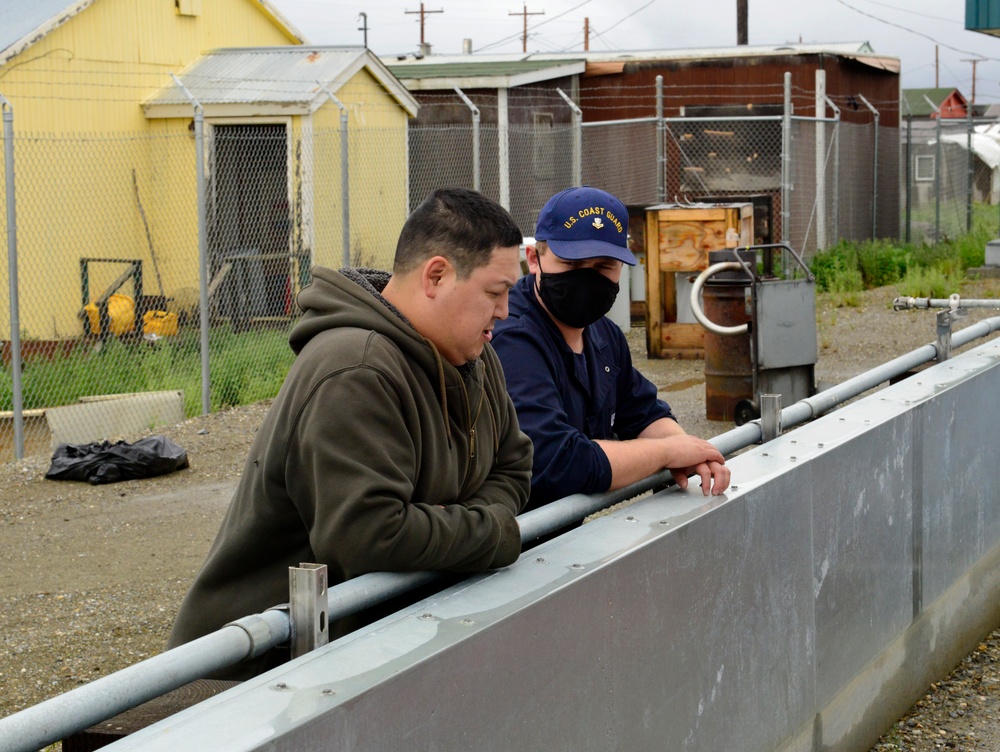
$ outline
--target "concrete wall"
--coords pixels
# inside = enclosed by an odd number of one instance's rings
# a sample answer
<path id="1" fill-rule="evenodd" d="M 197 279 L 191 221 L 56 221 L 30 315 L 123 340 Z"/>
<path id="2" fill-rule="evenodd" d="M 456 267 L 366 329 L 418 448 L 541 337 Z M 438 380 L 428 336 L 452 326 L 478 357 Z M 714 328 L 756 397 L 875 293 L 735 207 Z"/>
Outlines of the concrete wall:
<path id="1" fill-rule="evenodd" d="M 934 680 L 944 674 L 1000 619 L 1000 472 L 995 396 L 1000 390 L 1000 345 L 993 341 L 733 458 L 733 489 L 723 499 L 704 499 L 698 489 L 658 493 L 539 546 L 507 570 L 476 577 L 113 745 L 111 749 L 175 750 L 180 748 L 389 750 L 865 750 Z"/>

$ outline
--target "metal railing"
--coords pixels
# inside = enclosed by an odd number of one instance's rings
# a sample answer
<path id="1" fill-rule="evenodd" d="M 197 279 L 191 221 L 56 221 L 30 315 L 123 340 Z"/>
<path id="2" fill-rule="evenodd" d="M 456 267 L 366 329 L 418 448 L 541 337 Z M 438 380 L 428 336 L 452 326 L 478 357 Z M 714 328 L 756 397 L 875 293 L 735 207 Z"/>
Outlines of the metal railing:
<path id="1" fill-rule="evenodd" d="M 215 671 L 256 656 L 289 640 L 296 632 L 287 607 L 278 606 L 263 613 L 244 617 L 218 631 L 0 720 L 0 752 L 25 752 L 42 747 Z M 925 363 L 946 358 L 939 345 L 929 344 L 782 409 L 778 399 L 762 399 L 763 417 L 710 439 L 724 456 L 761 442 L 765 432 L 771 434 L 805 423 L 858 396 Z M 574 494 L 518 516 L 522 542 L 526 544 L 574 524 L 596 512 L 673 482 L 670 471 L 663 471 L 621 489 L 593 495 Z M 368 573 L 325 591 L 325 623 L 329 623 L 438 579 L 437 572 Z M 991 317 L 949 335 L 949 347 L 959 347 L 1000 330 L 1000 317 Z M 954 300 L 944 301 L 953 308 Z"/>

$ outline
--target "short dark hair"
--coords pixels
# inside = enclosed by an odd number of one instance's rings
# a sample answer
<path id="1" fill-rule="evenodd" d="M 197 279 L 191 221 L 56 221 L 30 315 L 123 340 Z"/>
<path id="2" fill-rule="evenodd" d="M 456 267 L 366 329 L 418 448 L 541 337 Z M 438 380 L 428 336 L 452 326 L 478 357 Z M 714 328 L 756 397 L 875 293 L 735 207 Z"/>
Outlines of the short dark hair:
<path id="1" fill-rule="evenodd" d="M 416 208 L 406 221 L 397 242 L 393 271 L 399 275 L 416 269 L 423 261 L 438 255 L 444 256 L 453 264 L 460 279 L 468 278 L 476 269 L 489 263 L 495 248 L 518 246 L 523 241 L 522 233 L 507 210 L 477 191 L 461 188 L 445 188 L 436 190 Z"/>

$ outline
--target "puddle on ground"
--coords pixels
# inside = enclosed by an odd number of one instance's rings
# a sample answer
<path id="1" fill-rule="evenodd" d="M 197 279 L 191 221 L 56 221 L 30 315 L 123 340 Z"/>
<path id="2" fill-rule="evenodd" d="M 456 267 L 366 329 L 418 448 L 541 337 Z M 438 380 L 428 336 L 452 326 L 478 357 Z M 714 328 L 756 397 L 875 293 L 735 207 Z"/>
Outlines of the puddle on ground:
<path id="1" fill-rule="evenodd" d="M 661 391 L 672 392 L 682 391 L 691 387 L 706 383 L 704 378 L 692 378 L 669 384 L 660 388 Z"/>

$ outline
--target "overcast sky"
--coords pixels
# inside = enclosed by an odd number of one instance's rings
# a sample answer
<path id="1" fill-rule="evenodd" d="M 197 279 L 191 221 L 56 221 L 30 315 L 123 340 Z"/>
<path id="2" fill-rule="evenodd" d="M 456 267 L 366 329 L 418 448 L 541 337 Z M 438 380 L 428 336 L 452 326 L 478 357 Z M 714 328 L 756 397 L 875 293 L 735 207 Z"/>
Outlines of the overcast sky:
<path id="1" fill-rule="evenodd" d="M 528 14 L 528 52 L 582 51 L 585 18 L 589 18 L 591 51 L 608 51 L 730 46 L 736 43 L 736 0 L 528 0 L 436 0 L 425 0 L 425 40 L 436 54 L 458 54 L 465 38 L 471 39 L 474 52 L 521 52 L 525 6 Z M 965 0 L 749 0 L 749 44 L 771 45 L 790 42 L 821 43 L 868 41 L 877 53 L 900 57 L 904 88 L 935 86 L 935 45 L 939 56 L 939 86 L 956 87 L 968 98 L 972 91 L 973 58 L 987 58 L 976 65 L 976 102 L 1000 102 L 1000 38 L 965 30 Z M 362 45 L 360 12 L 367 13 L 368 45 L 380 57 L 417 51 L 420 40 L 420 0 L 270 0 L 313 44 Z"/>

